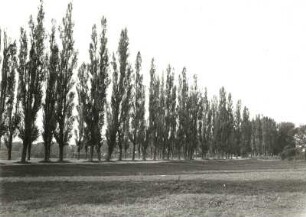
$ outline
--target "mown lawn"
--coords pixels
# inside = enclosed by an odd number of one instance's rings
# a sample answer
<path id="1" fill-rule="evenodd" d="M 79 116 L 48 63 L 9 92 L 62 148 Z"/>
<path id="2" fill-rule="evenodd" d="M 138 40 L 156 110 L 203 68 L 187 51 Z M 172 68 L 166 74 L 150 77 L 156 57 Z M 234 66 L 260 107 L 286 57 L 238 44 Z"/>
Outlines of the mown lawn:
<path id="1" fill-rule="evenodd" d="M 44 164 L 22 165 L 5 165 L 1 166 L 0 216 L 294 216 L 306 216 L 306 162 L 243 160 L 231 161 L 193 161 L 150 163 L 112 163 L 90 164 Z M 40 178 L 39 181 L 19 181 L 23 178 Z M 96 180 L 101 177 L 109 177 L 101 182 Z M 53 176 L 57 176 L 57 180 L 49 181 Z M 73 178 L 78 181 L 70 181 L 69 177 Z M 131 175 L 134 179 L 125 179 Z M 166 179 L 153 177 L 171 177 Z M 93 175 L 97 179 L 92 179 Z M 146 179 L 142 177 L 151 177 Z"/>

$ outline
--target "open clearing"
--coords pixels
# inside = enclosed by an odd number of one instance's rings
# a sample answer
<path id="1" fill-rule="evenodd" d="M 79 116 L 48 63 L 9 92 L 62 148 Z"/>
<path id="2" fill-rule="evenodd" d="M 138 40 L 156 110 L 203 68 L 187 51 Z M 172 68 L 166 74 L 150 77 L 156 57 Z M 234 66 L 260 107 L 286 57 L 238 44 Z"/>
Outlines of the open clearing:
<path id="1" fill-rule="evenodd" d="M 46 164 L 40 163 L 34 163 L 25 165 L 8 163 L 1 163 L 0 216 L 288 216 L 299 217 L 306 216 L 306 162 L 298 162 L 258 160 L 211 160 L 209 161 L 175 161 L 152 163 L 154 162 L 136 162 L 88 163 L 84 162 L 59 164 L 55 163 Z"/>

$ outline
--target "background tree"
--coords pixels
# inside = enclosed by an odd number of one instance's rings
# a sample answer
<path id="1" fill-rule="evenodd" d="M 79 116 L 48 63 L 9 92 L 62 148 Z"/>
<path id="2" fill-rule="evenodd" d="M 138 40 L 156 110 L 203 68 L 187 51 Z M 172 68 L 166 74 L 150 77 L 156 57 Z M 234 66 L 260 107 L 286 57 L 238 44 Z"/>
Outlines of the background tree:
<path id="1" fill-rule="evenodd" d="M 186 68 L 184 68 L 179 76 L 178 99 L 178 106 L 177 110 L 178 114 L 178 131 L 177 138 L 178 136 L 177 149 L 177 153 L 179 160 L 181 157 L 182 148 L 183 149 L 185 154 L 187 140 L 186 135 L 188 131 L 188 125 L 187 121 L 188 115 L 187 107 L 188 93 L 188 85 L 186 75 Z"/>
<path id="2" fill-rule="evenodd" d="M 75 93 L 72 90 L 74 83 L 72 79 L 73 72 L 76 66 L 77 62 L 77 54 L 74 48 L 73 29 L 74 25 L 72 21 L 72 3 L 69 3 L 66 11 L 66 15 L 63 19 L 63 25 L 60 29 L 60 37 L 62 45 L 62 49 L 60 52 L 60 67 L 59 72 L 57 78 L 57 86 L 56 91 L 57 95 L 56 116 L 57 128 L 55 132 L 55 137 L 57 142 L 59 146 L 59 161 L 63 161 L 64 153 L 64 146 L 69 144 L 68 143 L 72 135 L 72 131 L 74 119 L 72 112 L 74 104 L 73 102 Z"/>
<path id="3" fill-rule="evenodd" d="M 186 156 L 187 159 L 192 160 L 193 158 L 194 152 L 196 151 L 198 144 L 199 140 L 198 135 L 198 126 L 200 118 L 199 119 L 200 107 L 200 94 L 198 88 L 197 80 L 197 76 L 195 74 L 193 77 L 193 84 L 191 87 L 191 89 L 187 105 L 187 114 L 189 114 L 188 121 L 187 142 L 187 147 L 188 145 Z"/>
<path id="4" fill-rule="evenodd" d="M 239 149 L 241 145 L 241 111 L 241 102 L 242 101 L 238 100 L 236 106 L 234 120 L 234 141 L 233 152 L 235 156 L 238 156 L 240 153 Z"/>
<path id="5" fill-rule="evenodd" d="M 17 51 L 16 43 L 9 43 L 5 31 L 4 33 L 4 40 L 3 59 L 1 75 L 2 75 L 0 90 L 0 139 L 4 135 L 5 144 L 8 150 L 8 160 L 11 160 L 12 143 L 14 135 L 16 132 L 17 127 L 19 123 L 19 119 L 18 106 L 14 107 L 16 96 L 15 90 L 16 84 L 16 78 L 15 74 L 17 67 L 17 59 L 16 55 Z"/>
<path id="6" fill-rule="evenodd" d="M 50 161 L 51 146 L 54 134 L 56 128 L 55 107 L 57 97 L 56 96 L 56 84 L 57 76 L 59 72 L 59 50 L 55 40 L 55 26 L 53 26 L 51 31 L 50 40 L 50 54 L 48 68 L 46 71 L 45 94 L 45 100 L 43 104 L 43 132 L 42 134 L 44 142 L 45 154 L 44 161 Z"/>
<path id="7" fill-rule="evenodd" d="M 19 54 L 19 65 L 18 69 L 19 75 L 19 90 L 21 105 L 22 103 L 23 115 L 22 122 L 20 126 L 20 136 L 23 141 L 23 147 L 21 159 L 22 163 L 26 161 L 26 155 L 28 149 L 28 160 L 30 160 L 31 148 L 32 142 L 38 138 L 39 134 L 35 121 L 39 110 L 41 106 L 42 96 L 42 83 L 44 79 L 44 46 L 45 32 L 43 24 L 44 16 L 43 3 L 41 2 L 38 13 L 37 18 L 37 23 L 35 24 L 31 16 L 29 24 L 31 32 L 30 36 L 31 42 L 30 40 L 31 47 L 28 61 L 28 45 L 26 33 L 22 28 L 21 30 L 21 34 Z"/>
<path id="8" fill-rule="evenodd" d="M 251 123 L 249 117 L 250 116 L 249 111 L 247 107 L 244 107 L 242 116 L 241 131 L 241 140 L 240 155 L 243 156 L 247 156 L 247 155 L 251 150 L 251 142 L 252 128 Z"/>
<path id="9" fill-rule="evenodd" d="M 159 102 L 159 81 L 156 75 L 156 70 L 155 66 L 154 59 L 151 60 L 150 77 L 149 100 L 149 125 L 148 132 L 150 140 L 151 149 L 153 149 L 153 159 L 156 160 L 157 146 L 157 126 L 157 121 Z"/>
<path id="10" fill-rule="evenodd" d="M 296 130 L 295 139 L 296 145 L 300 146 L 301 147 L 305 150 L 304 152 L 305 156 L 305 160 L 306 160 L 306 125 L 303 125 L 299 126 Z"/>
<path id="11" fill-rule="evenodd" d="M 210 106 L 207 94 L 207 88 L 205 88 L 205 89 L 202 101 L 203 112 L 202 121 L 202 128 L 201 132 L 202 136 L 202 140 L 200 144 L 201 154 L 202 159 L 204 159 L 206 156 L 208 151 L 211 144 L 211 140 L 212 138 L 211 134 L 212 124 L 212 117 L 211 113 Z"/>
<path id="12" fill-rule="evenodd" d="M 227 140 L 225 149 L 226 155 L 227 158 L 232 157 L 232 156 L 234 153 L 234 145 L 235 141 L 234 128 L 234 120 L 233 107 L 233 103 L 231 94 L 229 92 L 227 102 L 227 114 L 226 133 L 226 138 L 227 136 L 226 142 Z"/>
<path id="13" fill-rule="evenodd" d="M 294 148 L 295 146 L 295 141 L 294 137 L 296 133 L 296 129 L 294 123 L 288 122 L 281 122 L 278 126 L 278 135 L 277 142 L 278 146 L 275 150 L 275 152 L 280 153 L 287 145 L 287 148 Z"/>
<path id="14" fill-rule="evenodd" d="M 159 90 L 156 91 L 158 99 L 157 110 L 157 117 L 156 121 L 157 127 L 156 144 L 157 150 L 157 156 L 159 156 L 159 158 L 164 159 L 165 155 L 166 147 L 166 133 L 167 135 L 166 128 L 166 122 L 165 118 L 166 116 L 165 105 L 166 101 L 165 92 L 165 82 L 164 73 L 162 73 L 162 75 L 158 82 L 158 84 Z"/>
<path id="15" fill-rule="evenodd" d="M 170 65 L 169 65 L 166 71 L 167 71 L 166 80 L 166 87 L 165 94 L 164 94 L 166 98 L 165 101 L 165 110 L 164 108 L 165 114 L 165 135 L 164 140 L 167 157 L 167 159 L 169 159 L 171 154 L 173 154 L 174 144 L 175 144 L 176 124 L 176 87 L 174 83 L 174 71 L 171 67 Z"/>
<path id="16" fill-rule="evenodd" d="M 219 91 L 219 100 L 217 117 L 216 130 L 216 150 L 220 157 L 220 153 L 223 158 L 224 154 L 224 153 L 227 142 L 228 137 L 227 136 L 227 116 L 228 118 L 227 109 L 227 103 L 226 92 L 223 86 Z"/>

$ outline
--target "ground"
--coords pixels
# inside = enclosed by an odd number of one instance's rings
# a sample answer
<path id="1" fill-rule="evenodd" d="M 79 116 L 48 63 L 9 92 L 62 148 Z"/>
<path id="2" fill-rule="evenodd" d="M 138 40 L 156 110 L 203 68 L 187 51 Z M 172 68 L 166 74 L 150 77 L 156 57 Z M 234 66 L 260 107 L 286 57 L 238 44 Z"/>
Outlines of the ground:
<path id="1" fill-rule="evenodd" d="M 0 207 L 0 216 L 121 216 L 238 216 L 286 216 L 299 217 L 306 216 L 306 162 L 302 161 L 257 160 L 209 160 L 205 161 L 192 161 L 134 162 L 127 161 L 123 162 L 97 163 L 79 162 L 67 163 L 33 163 L 24 165 L 5 161 L 0 161 L 0 196 L 1 200 Z"/>

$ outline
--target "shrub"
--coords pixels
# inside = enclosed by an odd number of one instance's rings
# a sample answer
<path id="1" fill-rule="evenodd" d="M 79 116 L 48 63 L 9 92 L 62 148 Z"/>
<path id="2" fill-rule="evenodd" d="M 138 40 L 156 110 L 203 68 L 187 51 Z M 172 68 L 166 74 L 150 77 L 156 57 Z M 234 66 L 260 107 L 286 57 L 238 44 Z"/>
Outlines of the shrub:
<path id="1" fill-rule="evenodd" d="M 286 146 L 283 151 L 282 151 L 280 155 L 282 160 L 289 159 L 287 160 L 292 160 L 296 157 L 297 153 L 297 149 L 290 146 L 288 146 L 290 147 Z"/>

